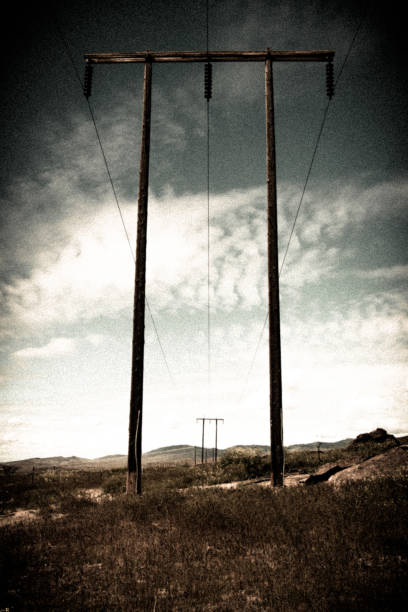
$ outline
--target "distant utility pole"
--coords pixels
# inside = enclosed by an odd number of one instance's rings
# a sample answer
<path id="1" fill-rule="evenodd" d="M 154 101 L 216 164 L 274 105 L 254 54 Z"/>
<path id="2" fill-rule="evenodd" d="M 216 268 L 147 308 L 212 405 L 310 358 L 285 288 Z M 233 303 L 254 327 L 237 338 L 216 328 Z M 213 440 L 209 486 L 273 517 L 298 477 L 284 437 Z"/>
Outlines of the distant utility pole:
<path id="1" fill-rule="evenodd" d="M 217 460 L 217 454 L 218 432 L 218 421 L 225 423 L 223 418 L 212 418 L 202 417 L 196 419 L 196 422 L 202 421 L 202 446 L 201 459 L 201 463 L 204 463 L 204 459 L 206 460 L 207 456 L 207 452 L 205 450 L 204 439 L 205 433 L 204 435 L 205 429 L 205 421 L 209 422 L 214 421 L 215 423 L 215 447 L 213 453 L 213 458 L 216 464 Z"/>
<path id="2" fill-rule="evenodd" d="M 321 447 L 321 443 L 319 440 L 317 443 L 318 462 L 319 464 L 320 462 L 320 456 L 321 452 L 320 447 Z"/>
<path id="3" fill-rule="evenodd" d="M 269 49 L 265 51 L 192 51 L 173 52 L 85 53 L 85 69 L 84 92 L 87 99 L 91 94 L 92 66 L 96 64 L 115 63 L 144 63 L 144 90 L 142 140 L 139 179 L 138 219 L 136 259 L 132 365 L 129 428 L 127 494 L 141 493 L 141 458 L 144 349 L 145 273 L 150 134 L 152 63 L 173 63 L 200 62 L 206 64 L 213 62 L 265 62 L 266 133 L 268 237 L 269 355 L 271 455 L 271 481 L 274 486 L 282 486 L 284 469 L 282 421 L 281 345 L 280 340 L 279 287 L 277 227 L 277 206 L 273 82 L 273 62 L 302 62 L 309 61 L 326 62 L 327 92 L 330 98 L 333 93 L 333 51 L 324 50 L 294 51 L 273 51 Z"/>
<path id="4" fill-rule="evenodd" d="M 204 417 L 202 418 L 197 418 L 195 422 L 202 421 L 202 436 L 201 455 L 201 464 L 205 463 L 204 462 L 204 450 L 205 430 L 205 421 L 208 420 L 206 421 L 210 420 Z"/>
<path id="5" fill-rule="evenodd" d="M 215 441 L 214 458 L 214 462 L 217 463 L 218 449 L 218 421 L 224 423 L 224 419 L 220 418 L 217 418 L 213 419 L 215 422 Z"/>

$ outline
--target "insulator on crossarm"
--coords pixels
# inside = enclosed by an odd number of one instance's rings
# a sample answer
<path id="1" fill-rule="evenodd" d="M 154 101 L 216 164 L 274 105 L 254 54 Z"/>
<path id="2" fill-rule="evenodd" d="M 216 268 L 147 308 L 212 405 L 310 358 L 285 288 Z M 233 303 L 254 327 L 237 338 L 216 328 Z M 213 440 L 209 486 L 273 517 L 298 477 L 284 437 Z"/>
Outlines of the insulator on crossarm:
<path id="1" fill-rule="evenodd" d="M 93 67 L 92 64 L 88 63 L 85 66 L 85 70 L 84 81 L 83 90 L 84 94 L 87 99 L 91 96 L 92 88 Z"/>
<path id="2" fill-rule="evenodd" d="M 205 97 L 207 100 L 211 99 L 212 95 L 212 66 L 209 62 L 205 64 L 204 85 L 204 89 Z"/>
<path id="3" fill-rule="evenodd" d="M 329 101 L 334 95 L 334 69 L 333 65 L 332 60 L 331 60 L 327 62 L 326 67 L 326 90 Z"/>

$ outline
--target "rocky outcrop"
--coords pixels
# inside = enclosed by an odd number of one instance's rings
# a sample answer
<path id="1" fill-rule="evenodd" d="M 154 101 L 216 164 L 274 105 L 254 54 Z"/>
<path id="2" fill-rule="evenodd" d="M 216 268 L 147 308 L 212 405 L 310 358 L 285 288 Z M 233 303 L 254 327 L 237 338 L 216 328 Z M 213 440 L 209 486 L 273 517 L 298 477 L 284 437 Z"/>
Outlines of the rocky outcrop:
<path id="1" fill-rule="evenodd" d="M 383 444 L 387 442 L 396 446 L 399 444 L 398 440 L 392 434 L 388 434 L 386 430 L 381 428 L 377 428 L 377 429 L 371 432 L 367 433 L 363 433 L 359 435 L 349 444 L 347 448 L 352 449 L 360 446 L 364 444 L 372 443 L 376 443 Z"/>
<path id="2" fill-rule="evenodd" d="M 375 456 L 360 463 L 345 469 L 339 473 L 331 476 L 329 482 L 332 484 L 340 484 L 344 482 L 364 479 L 381 478 L 395 478 L 403 476 L 408 476 L 408 445 L 402 445 L 392 448 L 384 453 Z"/>
<path id="3" fill-rule="evenodd" d="M 396 478 L 408 476 L 408 445 L 398 445 L 387 450 L 387 451 L 355 464 L 350 466 L 331 465 L 328 469 L 327 465 L 322 467 L 320 472 L 311 475 L 302 483 L 305 485 L 311 485 L 326 481 L 330 484 L 339 485 L 343 483 L 362 479 L 385 478 Z"/>

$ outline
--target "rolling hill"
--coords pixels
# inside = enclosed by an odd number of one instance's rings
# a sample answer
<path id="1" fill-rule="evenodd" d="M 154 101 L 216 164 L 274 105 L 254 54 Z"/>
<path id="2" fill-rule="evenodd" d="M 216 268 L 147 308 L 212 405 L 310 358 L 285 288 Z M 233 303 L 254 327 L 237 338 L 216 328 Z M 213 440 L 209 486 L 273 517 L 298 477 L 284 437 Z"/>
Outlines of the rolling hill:
<path id="1" fill-rule="evenodd" d="M 64 469 L 113 469 L 126 467 L 127 455 L 109 455 L 94 459 L 89 459 L 75 456 L 67 457 L 59 456 L 44 458 L 39 457 L 2 463 L 0 467 L 9 466 L 22 472 L 32 471 L 33 467 L 38 470 L 53 469 L 59 470 Z M 173 445 L 152 450 L 143 454 L 144 464 L 166 464 L 188 462 L 193 464 L 195 455 L 197 463 L 201 462 L 201 447 L 196 447 L 189 445 Z M 225 449 L 218 449 L 218 458 L 228 452 L 250 452 L 265 454 L 269 452 L 269 445 L 236 445 Z M 353 439 L 347 439 L 334 442 L 322 442 L 320 446 L 321 450 L 346 447 Z M 317 442 L 303 444 L 297 444 L 286 447 L 287 452 L 317 449 Z M 204 453 L 209 462 L 213 459 L 213 448 L 205 448 Z"/>

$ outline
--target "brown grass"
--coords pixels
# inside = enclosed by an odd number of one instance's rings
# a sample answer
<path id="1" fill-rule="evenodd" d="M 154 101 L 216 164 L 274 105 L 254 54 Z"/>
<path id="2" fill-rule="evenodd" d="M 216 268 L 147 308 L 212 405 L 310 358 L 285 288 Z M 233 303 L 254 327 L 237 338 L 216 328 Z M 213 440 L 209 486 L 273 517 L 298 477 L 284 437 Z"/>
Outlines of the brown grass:
<path id="1" fill-rule="evenodd" d="M 405 584 L 408 562 L 406 529 L 408 510 L 405 478 L 345 484 L 337 489 L 325 484 L 310 488 L 300 487 L 277 490 L 252 486 L 233 490 L 207 489 L 178 491 L 182 484 L 212 479 L 209 471 L 179 466 L 172 469 L 147 468 L 145 474 L 145 493 L 141 498 L 127 499 L 120 491 L 124 478 L 123 472 L 100 473 L 100 477 L 74 474 L 63 477 L 61 488 L 53 481 L 35 483 L 32 491 L 24 490 L 24 479 L 15 482 L 13 492 L 23 502 L 40 502 L 41 518 L 30 523 L 9 525 L 0 529 L 2 564 L 5 586 L 0 599 L 0 607 L 15 610 L 181 610 L 271 610 L 275 611 L 312 610 L 401 610 L 407 602 Z M 88 496 L 78 496 L 78 488 L 87 488 L 90 483 L 112 490 L 113 498 L 98 502 Z"/>

